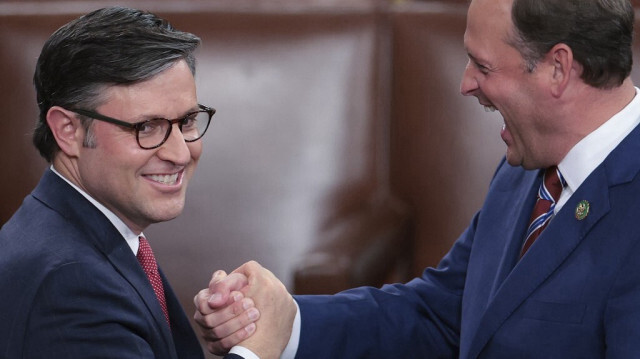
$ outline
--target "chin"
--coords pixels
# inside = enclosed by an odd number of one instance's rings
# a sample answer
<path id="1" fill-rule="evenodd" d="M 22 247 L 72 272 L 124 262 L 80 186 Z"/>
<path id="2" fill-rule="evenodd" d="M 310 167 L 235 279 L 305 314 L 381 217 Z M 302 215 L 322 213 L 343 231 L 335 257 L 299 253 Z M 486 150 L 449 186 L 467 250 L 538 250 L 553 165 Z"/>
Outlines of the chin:
<path id="1" fill-rule="evenodd" d="M 154 213 L 149 219 L 151 223 L 160 223 L 169 221 L 174 219 L 178 217 L 182 212 L 181 210 L 180 212 L 176 213 L 164 213 L 160 214 L 158 213 Z"/>
<path id="2" fill-rule="evenodd" d="M 506 155 L 506 160 L 508 164 L 514 167 L 522 166 L 522 162 L 520 159 L 514 158 L 512 155 L 511 157 L 508 151 Z"/>
<path id="3" fill-rule="evenodd" d="M 171 201 L 154 207 L 150 209 L 150 217 L 152 217 L 155 223 L 167 221 L 174 219 L 181 215 L 184 209 L 184 199 L 180 201 Z"/>

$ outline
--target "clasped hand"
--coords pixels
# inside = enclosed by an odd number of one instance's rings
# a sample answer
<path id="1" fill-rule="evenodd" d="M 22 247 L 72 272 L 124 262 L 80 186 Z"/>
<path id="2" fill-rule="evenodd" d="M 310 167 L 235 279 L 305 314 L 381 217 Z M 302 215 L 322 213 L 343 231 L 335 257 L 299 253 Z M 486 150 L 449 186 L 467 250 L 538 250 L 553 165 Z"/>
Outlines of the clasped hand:
<path id="1" fill-rule="evenodd" d="M 292 297 L 281 282 L 269 271 L 256 262 L 252 261 L 246 263 L 228 275 L 222 270 L 214 272 L 208 288 L 202 290 L 193 298 L 196 309 L 194 318 L 200 329 L 208 350 L 217 355 L 224 355 L 234 346 L 239 344 L 252 351 L 262 359 L 278 358 L 286 346 L 291 335 L 291 329 L 296 312 L 296 307 Z"/>

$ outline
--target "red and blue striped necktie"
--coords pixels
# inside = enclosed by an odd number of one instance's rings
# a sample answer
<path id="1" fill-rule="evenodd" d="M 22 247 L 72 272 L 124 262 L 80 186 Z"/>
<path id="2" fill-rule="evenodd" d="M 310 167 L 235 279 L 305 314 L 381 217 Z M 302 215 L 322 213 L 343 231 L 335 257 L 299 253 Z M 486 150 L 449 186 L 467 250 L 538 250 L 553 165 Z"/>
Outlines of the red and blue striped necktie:
<path id="1" fill-rule="evenodd" d="M 522 247 L 520 257 L 524 255 L 543 230 L 547 225 L 554 214 L 554 210 L 557 202 L 564 187 L 565 182 L 557 166 L 553 166 L 546 169 L 544 175 L 543 180 L 538 192 L 538 198 L 533 210 L 524 243 Z"/>

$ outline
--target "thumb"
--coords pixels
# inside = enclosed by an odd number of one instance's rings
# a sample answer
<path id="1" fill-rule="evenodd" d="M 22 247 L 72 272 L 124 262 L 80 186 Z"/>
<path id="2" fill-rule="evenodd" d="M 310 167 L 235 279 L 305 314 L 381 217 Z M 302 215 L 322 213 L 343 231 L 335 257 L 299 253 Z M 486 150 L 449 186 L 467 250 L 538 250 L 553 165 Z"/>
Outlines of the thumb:
<path id="1" fill-rule="evenodd" d="M 209 305 L 213 310 L 227 305 L 234 301 L 230 297 L 230 293 L 234 291 L 239 291 L 248 284 L 247 278 L 243 275 L 239 273 L 233 273 L 228 275 L 223 271 L 216 271 L 213 275 L 209 285 L 209 288 L 211 295 L 208 300 Z"/>

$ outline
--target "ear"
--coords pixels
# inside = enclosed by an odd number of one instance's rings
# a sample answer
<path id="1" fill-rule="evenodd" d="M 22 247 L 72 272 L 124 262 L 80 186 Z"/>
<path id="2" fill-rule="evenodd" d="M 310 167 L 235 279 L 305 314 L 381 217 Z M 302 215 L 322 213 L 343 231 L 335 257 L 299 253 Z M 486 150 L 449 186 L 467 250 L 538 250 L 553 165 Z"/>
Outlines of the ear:
<path id="1" fill-rule="evenodd" d="M 61 151 L 69 157 L 77 157 L 82 146 L 84 137 L 84 130 L 79 119 L 78 119 L 74 113 L 58 106 L 52 106 L 48 111 L 46 120 Z"/>
<path id="2" fill-rule="evenodd" d="M 573 71 L 576 70 L 578 65 L 573 58 L 573 53 L 570 47 L 563 43 L 558 43 L 552 47 L 552 48 L 547 54 L 547 59 L 552 66 L 551 87 L 552 95 L 557 98 L 561 96 L 567 88 L 572 78 L 576 73 Z"/>

